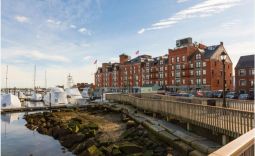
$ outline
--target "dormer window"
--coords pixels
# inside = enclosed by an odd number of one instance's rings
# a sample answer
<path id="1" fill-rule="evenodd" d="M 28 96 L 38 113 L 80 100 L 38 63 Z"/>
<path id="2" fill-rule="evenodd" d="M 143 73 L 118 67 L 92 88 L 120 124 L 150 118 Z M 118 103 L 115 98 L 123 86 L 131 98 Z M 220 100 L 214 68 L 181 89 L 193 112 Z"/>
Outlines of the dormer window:
<path id="1" fill-rule="evenodd" d="M 200 60 L 201 58 L 201 54 L 196 54 L 196 60 Z"/>

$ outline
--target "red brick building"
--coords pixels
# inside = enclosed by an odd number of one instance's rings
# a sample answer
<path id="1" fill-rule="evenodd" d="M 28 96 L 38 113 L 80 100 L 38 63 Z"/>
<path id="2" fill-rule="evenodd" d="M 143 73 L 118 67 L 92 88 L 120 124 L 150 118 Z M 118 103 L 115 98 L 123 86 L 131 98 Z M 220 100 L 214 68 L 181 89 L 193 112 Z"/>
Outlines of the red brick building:
<path id="1" fill-rule="evenodd" d="M 184 90 L 182 91 L 203 90 L 218 90 L 222 89 L 223 83 L 222 77 L 223 73 L 223 67 L 220 58 L 221 51 L 225 51 L 222 41 L 219 45 L 211 46 L 206 46 L 201 44 L 193 43 L 191 38 L 185 38 L 187 39 L 177 40 L 175 49 L 169 49 L 168 54 L 154 58 L 148 55 L 142 55 L 132 59 L 123 53 L 119 57 L 119 63 L 103 63 L 102 65 L 95 74 L 95 85 L 100 88 L 104 87 L 111 90 L 120 90 L 118 91 L 126 90 L 135 92 L 139 92 L 140 88 L 146 85 L 156 84 L 165 89 L 169 89 L 173 91 Z M 232 73 L 232 62 L 228 56 L 225 64 L 226 74 L 226 88 L 229 90 L 233 90 Z"/>
<path id="2" fill-rule="evenodd" d="M 245 56 L 242 56 L 240 57 L 238 62 L 235 68 L 235 88 L 236 92 L 243 93 L 254 93 L 254 74 L 255 76 L 254 69 L 254 59 L 255 55 L 249 55 Z"/>

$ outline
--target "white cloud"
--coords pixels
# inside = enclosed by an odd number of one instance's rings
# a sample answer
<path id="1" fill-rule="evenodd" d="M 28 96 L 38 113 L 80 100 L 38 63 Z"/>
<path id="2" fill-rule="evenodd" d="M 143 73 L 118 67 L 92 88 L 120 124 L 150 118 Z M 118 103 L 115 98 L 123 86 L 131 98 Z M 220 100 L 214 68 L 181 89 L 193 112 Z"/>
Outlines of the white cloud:
<path id="1" fill-rule="evenodd" d="M 27 21 L 29 20 L 28 17 L 24 16 L 17 15 L 16 17 L 15 15 L 15 20 L 21 23 L 29 22 Z"/>
<path id="2" fill-rule="evenodd" d="M 86 63 L 88 64 L 83 64 L 79 66 L 70 66 L 69 64 L 66 66 L 48 66 L 47 69 L 44 67 L 46 66 L 41 66 L 37 65 L 36 85 L 39 86 L 44 87 L 45 85 L 44 77 L 45 70 L 47 70 L 47 87 L 53 87 L 57 85 L 65 85 L 66 87 L 66 77 L 69 73 L 73 76 L 74 82 L 75 83 L 84 82 L 93 83 L 94 81 L 94 72 L 96 71 L 96 67 L 97 66 L 92 63 L 90 64 Z M 11 87 L 33 87 L 33 80 L 34 66 L 32 65 L 28 66 L 28 65 L 23 66 L 17 65 L 10 65 L 9 63 L 8 68 L 9 68 L 8 75 L 8 86 Z M 6 64 L 1 64 L 1 74 L 5 76 L 6 68 Z M 1 82 L 2 86 L 5 86 L 5 79 L 3 78 L 2 77 Z"/>
<path id="3" fill-rule="evenodd" d="M 201 17 L 199 18 L 210 16 L 214 14 L 222 12 L 227 9 L 237 5 L 239 4 L 240 0 L 207 0 L 200 3 L 186 9 L 178 12 L 171 17 L 166 19 L 163 19 L 151 25 L 151 27 L 147 28 L 142 28 L 139 32 L 138 30 L 138 34 L 141 34 L 147 31 L 160 29 L 167 28 L 175 24 L 187 19 Z"/>
<path id="4" fill-rule="evenodd" d="M 58 20 L 48 19 L 47 21 L 49 24 L 60 25 L 62 22 Z"/>
<path id="5" fill-rule="evenodd" d="M 87 61 L 92 59 L 92 56 L 87 56 L 83 57 L 83 60 Z"/>
<path id="6" fill-rule="evenodd" d="M 57 62 L 62 62 L 66 63 L 71 61 L 67 58 L 63 56 L 59 55 L 49 54 L 41 52 L 37 50 L 17 50 L 9 49 L 7 50 L 2 50 L 2 58 L 5 59 L 13 59 L 13 60 L 19 57 L 20 58 L 28 58 L 34 60 L 43 60 Z"/>
<path id="7" fill-rule="evenodd" d="M 221 24 L 221 27 L 224 29 L 228 29 L 232 28 L 241 22 L 239 21 L 241 20 L 234 19 L 236 20 L 232 20 L 232 21 Z"/>
<path id="8" fill-rule="evenodd" d="M 189 0 L 176 0 L 177 3 L 182 3 L 187 1 Z"/>
<path id="9" fill-rule="evenodd" d="M 86 34 L 90 36 L 91 36 L 91 32 L 84 27 L 82 27 L 78 29 L 78 33 L 79 32 L 83 34 Z"/>
<path id="10" fill-rule="evenodd" d="M 76 29 L 76 25 L 71 24 L 70 27 L 70 28 L 75 29 Z"/>
<path id="11" fill-rule="evenodd" d="M 87 29 L 84 27 L 83 27 L 78 30 L 78 31 L 82 33 L 87 32 Z"/>

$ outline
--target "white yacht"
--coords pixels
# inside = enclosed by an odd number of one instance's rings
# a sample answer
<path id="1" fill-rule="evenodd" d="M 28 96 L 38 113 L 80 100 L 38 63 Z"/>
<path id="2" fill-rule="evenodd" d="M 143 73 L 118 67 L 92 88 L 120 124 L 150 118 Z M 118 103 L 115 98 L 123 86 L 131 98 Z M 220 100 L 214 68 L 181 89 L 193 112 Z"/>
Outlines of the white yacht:
<path id="1" fill-rule="evenodd" d="M 37 102 L 38 101 L 42 101 L 43 99 L 42 94 L 38 93 L 35 91 L 34 91 L 31 96 L 31 99 L 29 100 Z"/>
<path id="2" fill-rule="evenodd" d="M 89 88 L 87 87 L 85 87 L 82 92 L 82 97 L 86 99 L 87 99 L 91 98 L 89 96 Z"/>
<path id="3" fill-rule="evenodd" d="M 82 97 L 80 91 L 79 92 L 78 88 L 66 88 L 65 91 L 68 97 L 74 99 L 81 99 Z"/>
<path id="4" fill-rule="evenodd" d="M 15 108 L 21 107 L 21 103 L 18 97 L 12 94 L 8 93 L 9 94 L 2 94 L 1 97 L 1 107 L 4 108 L 4 107 L 8 108 L 8 107 L 12 108 L 17 107 Z"/>
<path id="5" fill-rule="evenodd" d="M 66 104 L 68 103 L 67 99 L 67 95 L 62 88 L 54 87 L 55 88 L 51 88 L 49 92 L 47 92 L 43 99 L 43 100 L 47 106 L 48 105 L 51 103 L 53 105 L 62 104 Z"/>

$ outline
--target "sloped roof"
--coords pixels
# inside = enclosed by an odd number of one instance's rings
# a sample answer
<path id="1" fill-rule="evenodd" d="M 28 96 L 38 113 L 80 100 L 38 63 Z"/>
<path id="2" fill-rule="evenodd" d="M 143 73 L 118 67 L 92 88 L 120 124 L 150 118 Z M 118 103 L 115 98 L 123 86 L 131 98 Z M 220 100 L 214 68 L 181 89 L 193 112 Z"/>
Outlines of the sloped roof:
<path id="1" fill-rule="evenodd" d="M 247 56 L 242 56 L 240 57 L 238 62 L 236 66 L 236 68 L 254 68 L 254 59 L 255 55 L 245 55 Z"/>
<path id="2" fill-rule="evenodd" d="M 211 57 L 217 50 L 220 46 L 221 45 L 213 45 L 215 46 L 210 46 L 204 49 L 204 58 L 211 58 Z"/>

